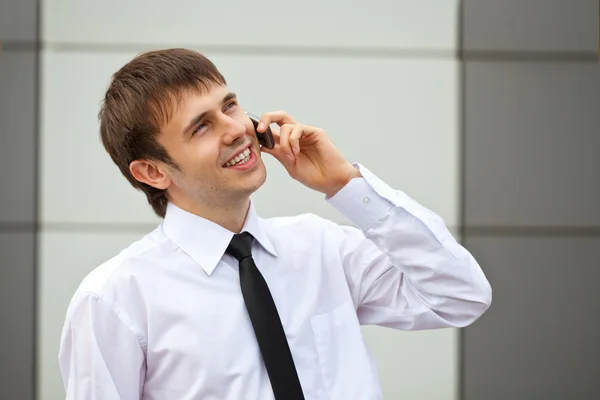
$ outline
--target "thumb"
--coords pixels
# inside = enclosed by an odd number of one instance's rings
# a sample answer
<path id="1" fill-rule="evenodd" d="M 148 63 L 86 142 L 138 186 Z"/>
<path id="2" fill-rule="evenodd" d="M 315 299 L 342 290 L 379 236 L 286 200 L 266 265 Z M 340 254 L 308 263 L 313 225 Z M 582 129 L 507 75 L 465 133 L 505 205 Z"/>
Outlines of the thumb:
<path id="1" fill-rule="evenodd" d="M 261 147 L 261 151 L 270 155 L 277 159 L 280 163 L 286 167 L 287 167 L 290 162 L 290 161 L 286 156 L 281 149 L 282 148 L 278 145 L 274 145 L 276 146 L 271 149 L 270 149 L 264 146 Z"/>

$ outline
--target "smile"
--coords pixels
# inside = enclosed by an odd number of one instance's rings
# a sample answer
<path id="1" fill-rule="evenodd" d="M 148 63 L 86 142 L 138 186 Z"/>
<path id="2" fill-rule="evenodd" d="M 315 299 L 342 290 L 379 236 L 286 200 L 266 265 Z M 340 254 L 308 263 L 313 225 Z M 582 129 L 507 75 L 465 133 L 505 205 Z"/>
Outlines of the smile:
<path id="1" fill-rule="evenodd" d="M 230 167 L 234 165 L 241 164 L 243 164 L 249 161 L 251 151 L 248 147 L 247 149 L 243 151 L 234 157 L 225 164 L 225 167 Z"/>

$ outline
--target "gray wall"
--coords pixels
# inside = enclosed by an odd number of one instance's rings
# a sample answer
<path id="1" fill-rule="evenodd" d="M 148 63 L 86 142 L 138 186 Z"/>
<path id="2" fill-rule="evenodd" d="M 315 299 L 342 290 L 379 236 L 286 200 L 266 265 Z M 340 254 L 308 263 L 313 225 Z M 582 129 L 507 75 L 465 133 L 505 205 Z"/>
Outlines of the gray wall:
<path id="1" fill-rule="evenodd" d="M 36 217 L 37 113 L 37 71 L 38 61 L 37 0 L 0 0 L 0 307 L 0 399 L 32 399 L 34 394 L 35 316 L 34 306 L 36 301 L 35 278 L 36 231 L 35 226 Z"/>
<path id="2" fill-rule="evenodd" d="M 463 2 L 463 57 L 464 199 L 464 223 L 465 243 L 483 265 L 494 289 L 494 304 L 480 321 L 463 332 L 463 392 L 465 400 L 524 399 L 599 399 L 598 370 L 600 311 L 598 284 L 600 277 L 600 71 L 598 61 L 598 0 L 469 0 Z"/>

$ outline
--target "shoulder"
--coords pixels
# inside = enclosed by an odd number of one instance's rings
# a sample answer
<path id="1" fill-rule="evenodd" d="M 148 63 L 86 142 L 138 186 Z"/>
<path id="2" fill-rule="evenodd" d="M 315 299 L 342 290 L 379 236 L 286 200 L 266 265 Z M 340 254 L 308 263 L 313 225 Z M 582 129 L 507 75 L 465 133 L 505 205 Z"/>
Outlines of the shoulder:
<path id="1" fill-rule="evenodd" d="M 271 231 L 275 232 L 289 230 L 306 229 L 310 231 L 317 231 L 331 228 L 338 225 L 333 221 L 313 213 L 303 213 L 298 215 L 288 216 L 282 216 L 267 218 L 260 218 L 262 224 Z"/>
<path id="2" fill-rule="evenodd" d="M 362 232 L 357 228 L 351 225 L 338 223 L 332 220 L 314 213 L 304 213 L 293 216 L 285 216 L 261 219 L 261 222 L 269 234 L 279 238 L 292 237 L 295 239 L 301 239 L 305 238 L 308 242 L 316 239 L 325 240 L 329 242 L 348 238 L 348 236 L 353 236 L 357 235 L 362 236 Z"/>
<path id="3" fill-rule="evenodd" d="M 159 227 L 144 235 L 121 250 L 116 254 L 95 267 L 88 273 L 84 276 L 72 297 L 71 304 L 82 298 L 88 297 L 105 298 L 110 296 L 114 288 L 119 285 L 122 281 L 133 274 L 146 263 L 156 258 L 158 255 L 175 249 L 173 244 L 162 231 L 162 227 Z"/>

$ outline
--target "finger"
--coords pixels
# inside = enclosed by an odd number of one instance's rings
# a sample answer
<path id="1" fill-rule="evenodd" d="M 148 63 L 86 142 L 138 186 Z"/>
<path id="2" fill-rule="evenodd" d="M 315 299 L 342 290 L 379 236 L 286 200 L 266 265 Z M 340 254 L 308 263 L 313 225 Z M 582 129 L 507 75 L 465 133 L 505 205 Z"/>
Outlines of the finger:
<path id="1" fill-rule="evenodd" d="M 302 127 L 302 137 L 307 138 L 312 136 L 315 137 L 326 135 L 325 131 L 321 128 L 316 127 L 308 125 L 301 125 Z"/>
<path id="2" fill-rule="evenodd" d="M 273 112 L 268 112 L 263 114 L 260 119 L 257 129 L 260 132 L 264 132 L 270 124 L 275 123 L 280 126 L 286 124 L 290 124 L 294 125 L 297 123 L 287 112 L 283 111 L 277 111 Z"/>
<path id="3" fill-rule="evenodd" d="M 278 129 L 271 128 L 271 131 L 274 139 L 275 145 L 278 145 L 280 142 L 280 134 Z"/>
<path id="4" fill-rule="evenodd" d="M 295 158 L 292 151 L 290 144 L 290 136 L 295 126 L 288 124 L 283 124 L 279 132 L 279 146 L 284 155 L 286 155 L 291 162 L 293 162 Z"/>
<path id="5" fill-rule="evenodd" d="M 289 164 L 289 160 L 281 150 L 280 146 L 276 145 L 276 146 L 270 149 L 265 147 L 261 147 L 261 151 L 270 155 L 276 158 L 281 164 L 285 166 Z"/>
<path id="6" fill-rule="evenodd" d="M 298 153 L 300 149 L 300 145 L 299 141 L 303 134 L 304 130 L 304 126 L 300 125 L 295 125 L 295 126 L 292 131 L 289 138 L 289 143 L 291 148 L 293 152 L 293 154 L 297 154 Z"/>

